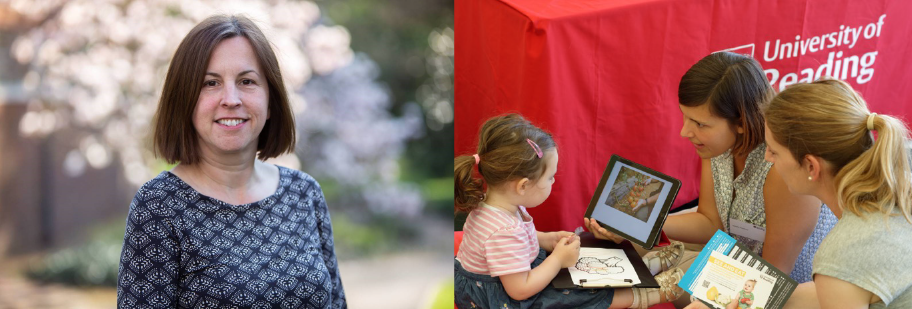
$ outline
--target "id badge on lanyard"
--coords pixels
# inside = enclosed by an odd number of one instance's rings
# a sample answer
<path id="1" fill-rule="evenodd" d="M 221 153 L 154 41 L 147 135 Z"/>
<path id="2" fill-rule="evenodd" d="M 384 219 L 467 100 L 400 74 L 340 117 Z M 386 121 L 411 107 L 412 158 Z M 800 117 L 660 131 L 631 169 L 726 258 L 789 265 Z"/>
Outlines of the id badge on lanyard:
<path id="1" fill-rule="evenodd" d="M 730 234 L 736 235 L 754 240 L 762 243 L 765 238 L 765 227 L 758 226 L 747 222 L 731 218 L 733 219 L 729 219 L 729 230 Z"/>

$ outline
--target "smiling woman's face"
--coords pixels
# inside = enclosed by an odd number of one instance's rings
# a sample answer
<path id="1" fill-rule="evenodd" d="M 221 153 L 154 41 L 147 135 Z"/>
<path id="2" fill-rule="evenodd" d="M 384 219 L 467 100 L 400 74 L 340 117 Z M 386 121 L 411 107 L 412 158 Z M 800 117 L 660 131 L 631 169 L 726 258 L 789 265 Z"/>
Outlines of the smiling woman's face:
<path id="1" fill-rule="evenodd" d="M 249 152 L 255 155 L 257 147 L 257 139 L 269 116 L 268 107 L 269 98 L 267 82 L 252 46 L 245 37 L 233 37 L 222 41 L 213 48 L 204 79 L 199 81 L 201 89 L 193 117 L 193 123 L 198 135 L 202 154 L 214 155 Z"/>

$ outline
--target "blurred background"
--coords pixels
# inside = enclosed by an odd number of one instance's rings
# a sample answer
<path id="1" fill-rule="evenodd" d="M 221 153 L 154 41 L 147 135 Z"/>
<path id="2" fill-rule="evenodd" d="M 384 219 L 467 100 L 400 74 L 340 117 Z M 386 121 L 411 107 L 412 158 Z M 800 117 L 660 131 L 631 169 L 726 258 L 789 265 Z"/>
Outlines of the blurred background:
<path id="1" fill-rule="evenodd" d="M 169 61 L 181 39 L 195 24 L 214 13 L 245 14 L 258 22 L 273 44 L 293 102 L 299 139 L 295 153 L 275 159 L 274 163 L 307 171 L 322 184 L 331 212 L 340 267 L 350 308 L 449 308 L 453 297 L 451 257 L 453 118 L 453 1 L 286 0 L 242 1 L 190 0 L 42 0 L 38 1 L 0 0 L 0 308 L 115 308 L 117 270 L 128 205 L 140 185 L 170 167 L 152 154 L 149 130 Z"/>

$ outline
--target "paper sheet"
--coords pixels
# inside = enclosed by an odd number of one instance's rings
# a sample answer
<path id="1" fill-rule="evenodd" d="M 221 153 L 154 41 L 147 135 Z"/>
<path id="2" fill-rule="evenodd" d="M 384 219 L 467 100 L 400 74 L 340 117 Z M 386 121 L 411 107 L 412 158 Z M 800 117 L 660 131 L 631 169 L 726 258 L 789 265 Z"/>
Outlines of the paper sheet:
<path id="1" fill-rule="evenodd" d="M 580 249 L 580 257 L 575 266 L 569 268 L 570 275 L 575 284 L 579 284 L 581 279 L 586 279 L 586 282 L 608 285 L 612 285 L 637 284 L 641 283 L 636 272 L 623 250 L 618 249 L 590 248 L 584 247 Z M 633 283 L 625 283 L 624 279 L 630 279 Z"/>

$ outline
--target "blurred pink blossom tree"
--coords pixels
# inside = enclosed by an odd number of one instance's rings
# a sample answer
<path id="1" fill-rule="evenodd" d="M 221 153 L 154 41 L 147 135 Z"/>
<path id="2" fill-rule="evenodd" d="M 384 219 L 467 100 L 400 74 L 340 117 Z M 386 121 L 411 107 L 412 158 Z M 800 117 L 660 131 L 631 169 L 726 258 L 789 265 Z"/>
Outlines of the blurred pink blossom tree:
<path id="1" fill-rule="evenodd" d="M 62 168 L 66 174 L 77 178 L 87 168 L 103 168 L 115 163 L 121 166 L 127 180 L 137 186 L 152 178 L 163 166 L 149 148 L 150 122 L 155 111 L 168 64 L 181 39 L 195 25 L 212 14 L 244 14 L 258 23 L 274 45 L 296 115 L 299 138 L 296 153 L 275 159 L 275 163 L 307 171 L 319 180 L 337 186 L 341 206 L 356 210 L 365 209 L 372 213 L 410 217 L 419 215 L 425 204 L 417 187 L 399 180 L 399 162 L 407 141 L 424 135 L 424 116 L 418 104 L 411 104 L 398 118 L 390 113 L 389 90 L 377 80 L 378 66 L 365 55 L 353 52 L 350 46 L 350 35 L 345 27 L 328 23 L 321 15 L 319 7 L 311 1 L 276 0 L 256 1 L 174 0 L 104 0 L 38 1 L 10 0 L 9 7 L 26 17 L 43 22 L 15 39 L 10 51 L 15 60 L 29 67 L 23 81 L 29 109 L 19 123 L 20 134 L 41 139 L 60 130 L 79 132 L 78 147 L 67 153 Z M 425 107 L 436 111 L 427 118 L 444 123 L 452 122 L 452 90 L 448 100 L 428 100 Z M 452 71 L 452 29 L 449 35 L 449 75 Z M 447 45 L 445 37 L 442 42 L 445 58 Z"/>

